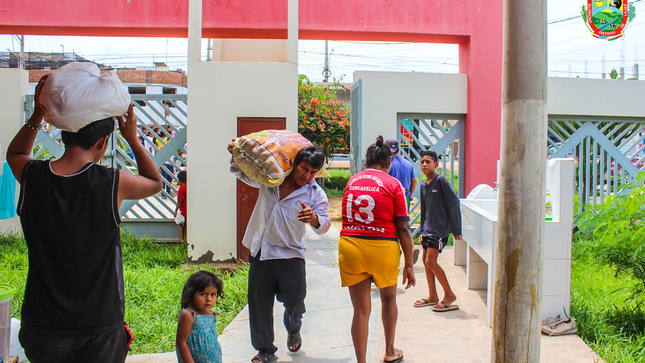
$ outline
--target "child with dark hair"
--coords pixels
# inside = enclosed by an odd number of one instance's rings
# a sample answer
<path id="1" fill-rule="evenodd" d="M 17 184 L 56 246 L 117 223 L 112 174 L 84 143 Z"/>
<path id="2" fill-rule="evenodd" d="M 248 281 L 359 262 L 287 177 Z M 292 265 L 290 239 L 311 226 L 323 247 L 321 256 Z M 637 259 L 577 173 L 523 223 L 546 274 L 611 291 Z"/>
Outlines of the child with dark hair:
<path id="1" fill-rule="evenodd" d="M 179 171 L 177 175 L 179 188 L 178 190 L 176 207 L 175 212 L 175 221 L 178 226 L 180 234 L 180 243 L 184 243 L 186 235 L 187 215 L 187 184 L 186 186 L 187 179 L 187 175 L 186 171 L 181 170 L 183 171 Z"/>
<path id="2" fill-rule="evenodd" d="M 192 362 L 197 363 L 222 363 L 221 347 L 217 339 L 216 318 L 216 313 L 212 311 L 219 297 L 223 295 L 223 284 L 221 278 L 209 271 L 201 270 L 190 276 L 183 288 L 181 299 L 182 310 L 179 316 L 176 338 L 177 355 L 179 362 L 184 363 Z"/>
<path id="3" fill-rule="evenodd" d="M 421 184 L 421 242 L 423 249 L 423 258 L 429 292 L 428 296 L 415 302 L 414 307 L 420 307 L 431 306 L 432 310 L 438 312 L 457 310 L 458 306 L 454 304 L 456 297 L 450 286 L 444 271 L 437 261 L 439 255 L 447 243 L 449 235 L 453 233 L 455 240 L 461 240 L 461 222 L 460 203 L 450 184 L 444 176 L 437 173 L 438 161 L 437 153 L 427 150 L 422 152 L 420 162 L 422 171 L 426 177 L 426 181 Z M 435 277 L 440 282 L 444 292 L 444 297 L 439 301 L 436 289 Z"/>
<path id="4" fill-rule="evenodd" d="M 145 198 L 161 190 L 161 177 L 153 162 L 138 140 L 136 128 L 137 123 L 131 102 L 127 107 L 127 94 L 124 103 L 125 117 L 118 115 L 97 120 L 83 119 L 75 132 L 63 131 L 64 154 L 54 161 L 34 160 L 31 156 L 36 136 L 46 114 L 40 95 L 48 76 L 44 76 L 37 85 L 34 112 L 14 138 L 7 151 L 7 160 L 21 187 L 18 211 L 28 249 L 29 266 L 22 310 L 22 320 L 19 339 L 30 362 L 67 362 L 71 361 L 122 362 L 126 359 L 128 342 L 124 330 L 124 292 L 121 249 L 119 208 L 123 200 Z M 105 154 L 116 119 L 123 137 L 130 146 L 138 165 L 138 174 L 106 167 L 97 164 Z"/>

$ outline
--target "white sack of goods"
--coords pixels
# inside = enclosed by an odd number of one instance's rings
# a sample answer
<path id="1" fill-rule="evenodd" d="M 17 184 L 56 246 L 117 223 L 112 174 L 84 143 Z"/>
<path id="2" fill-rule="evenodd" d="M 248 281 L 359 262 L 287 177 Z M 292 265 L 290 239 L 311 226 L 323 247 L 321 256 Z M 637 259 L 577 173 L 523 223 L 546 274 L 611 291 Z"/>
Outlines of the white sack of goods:
<path id="1" fill-rule="evenodd" d="M 97 65 L 90 62 L 74 62 L 66 65 L 53 72 L 46 80 L 41 91 L 40 101 L 46 111 L 44 118 L 50 124 L 65 131 L 76 132 L 83 127 L 95 121 L 111 117 L 124 115 L 130 105 L 131 99 L 127 90 L 119 79 L 115 70 L 101 73 Z"/>
<path id="2" fill-rule="evenodd" d="M 268 187 L 274 187 L 281 184 L 291 171 L 294 158 L 303 147 L 314 146 L 311 142 L 298 133 L 287 130 L 265 130 L 239 137 L 233 141 L 232 157 L 234 162 L 231 166 L 231 171 L 238 176 L 240 172 L 259 183 Z"/>

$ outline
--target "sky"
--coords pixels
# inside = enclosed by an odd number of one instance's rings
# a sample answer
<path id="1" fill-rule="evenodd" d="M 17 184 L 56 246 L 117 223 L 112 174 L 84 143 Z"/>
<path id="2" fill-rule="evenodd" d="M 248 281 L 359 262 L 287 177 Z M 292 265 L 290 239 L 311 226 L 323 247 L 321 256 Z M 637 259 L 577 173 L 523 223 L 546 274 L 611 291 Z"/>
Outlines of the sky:
<path id="1" fill-rule="evenodd" d="M 602 40 L 592 37 L 580 15 L 581 7 L 587 1 L 577 0 L 548 0 L 547 4 L 548 38 L 548 74 L 552 77 L 566 77 L 601 78 L 602 73 L 608 73 L 613 69 L 625 68 L 625 78 L 633 78 L 633 65 L 645 59 L 645 0 L 630 0 L 636 9 L 636 16 L 628 25 L 622 38 L 612 41 Z M 358 70 L 445 73 L 458 73 L 458 46 L 442 44 L 338 41 L 330 40 L 328 45 L 331 77 L 351 84 L 353 72 Z M 150 67 L 155 62 L 164 62 L 172 69 L 187 69 L 187 39 L 169 38 L 107 38 L 36 36 L 25 36 L 25 51 L 60 52 L 74 52 L 90 60 L 114 67 Z M 300 40 L 299 45 L 299 73 L 305 74 L 313 81 L 322 81 L 325 58 L 325 41 Z M 19 51 L 20 47 L 16 37 L 9 35 L 0 35 L 0 51 Z M 640 64 L 640 77 L 645 79 L 645 64 Z"/>

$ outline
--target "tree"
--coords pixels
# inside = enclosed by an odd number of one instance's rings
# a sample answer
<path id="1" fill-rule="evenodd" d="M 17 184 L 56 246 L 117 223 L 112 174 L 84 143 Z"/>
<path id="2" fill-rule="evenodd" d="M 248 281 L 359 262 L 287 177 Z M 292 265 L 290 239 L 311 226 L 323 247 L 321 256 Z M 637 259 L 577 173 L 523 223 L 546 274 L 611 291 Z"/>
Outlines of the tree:
<path id="1" fill-rule="evenodd" d="M 323 151 L 328 158 L 335 153 L 347 153 L 349 149 L 349 133 L 350 129 L 349 116 L 349 108 L 340 102 L 336 100 L 337 89 L 347 89 L 335 79 L 332 83 L 315 85 L 304 75 L 300 75 L 298 85 L 298 132 L 314 144 L 322 147 Z"/>
<path id="2" fill-rule="evenodd" d="M 616 69 L 612 69 L 612 71 L 610 73 L 610 78 L 613 79 L 617 79 L 618 77 L 618 71 L 617 73 Z"/>

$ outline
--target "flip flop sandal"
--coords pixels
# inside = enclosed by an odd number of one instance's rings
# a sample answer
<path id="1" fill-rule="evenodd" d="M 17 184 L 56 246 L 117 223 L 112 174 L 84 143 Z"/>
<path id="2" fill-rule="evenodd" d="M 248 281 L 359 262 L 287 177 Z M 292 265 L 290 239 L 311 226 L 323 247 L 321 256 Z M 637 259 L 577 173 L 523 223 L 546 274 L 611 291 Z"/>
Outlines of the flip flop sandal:
<path id="1" fill-rule="evenodd" d="M 383 360 L 384 363 L 399 363 L 403 361 L 404 356 L 403 351 L 402 351 L 399 349 L 397 349 L 399 356 L 393 360 Z"/>
<path id="2" fill-rule="evenodd" d="M 302 345 L 302 339 L 300 334 L 299 332 L 295 334 L 289 334 L 288 337 L 287 343 L 287 347 L 290 352 L 295 353 L 299 351 L 301 349 Z M 292 349 L 292 347 L 297 343 L 297 347 Z"/>
<path id="3" fill-rule="evenodd" d="M 435 302 L 431 302 L 424 298 L 421 299 L 416 301 L 413 306 L 416 308 L 426 307 L 428 306 L 437 305 L 437 303 Z"/>
<path id="4" fill-rule="evenodd" d="M 276 362 L 278 357 L 274 354 L 269 355 L 257 353 L 251 360 L 252 363 L 258 362 L 263 363 L 269 363 L 275 360 Z"/>
<path id="5" fill-rule="evenodd" d="M 446 303 L 442 302 L 439 303 L 431 307 L 432 310 L 436 312 L 444 312 L 448 311 L 457 310 L 459 309 L 458 305 L 447 305 Z"/>

